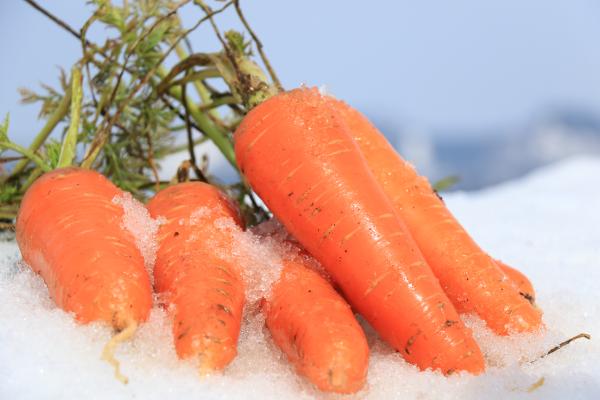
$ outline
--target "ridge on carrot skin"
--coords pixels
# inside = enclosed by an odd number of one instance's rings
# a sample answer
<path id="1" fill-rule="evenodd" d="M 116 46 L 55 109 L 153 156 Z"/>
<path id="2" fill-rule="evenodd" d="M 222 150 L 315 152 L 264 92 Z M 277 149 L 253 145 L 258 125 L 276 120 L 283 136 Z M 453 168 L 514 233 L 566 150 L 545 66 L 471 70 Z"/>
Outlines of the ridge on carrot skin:
<path id="1" fill-rule="evenodd" d="M 315 89 L 297 89 L 273 97 L 251 110 L 236 131 L 234 139 L 237 160 L 241 170 L 253 188 L 288 230 L 329 272 L 353 307 L 363 315 L 387 342 L 401 352 L 406 359 L 422 368 L 440 369 L 446 373 L 461 370 L 479 373 L 484 369 L 483 357 L 469 330 L 464 326 L 387 197 L 374 179 L 348 129 L 337 111 Z"/>

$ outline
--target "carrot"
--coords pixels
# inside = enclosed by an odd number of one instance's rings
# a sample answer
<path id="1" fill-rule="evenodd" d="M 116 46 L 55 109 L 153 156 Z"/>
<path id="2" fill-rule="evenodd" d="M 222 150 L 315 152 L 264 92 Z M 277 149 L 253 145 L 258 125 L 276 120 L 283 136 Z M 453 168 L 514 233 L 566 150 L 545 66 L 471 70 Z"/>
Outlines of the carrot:
<path id="1" fill-rule="evenodd" d="M 391 201 L 396 211 L 405 222 L 421 251 L 447 294 L 460 312 L 474 312 L 487 322 L 488 326 L 501 335 L 512 331 L 533 331 L 541 325 L 541 313 L 522 297 L 493 259 L 483 251 L 468 234 L 432 189 L 426 178 L 418 175 L 414 168 L 399 156 L 381 133 L 360 113 L 343 102 L 330 98 L 330 104 L 343 118 L 375 177 Z"/>
<path id="2" fill-rule="evenodd" d="M 387 342 L 403 354 L 406 359 L 422 368 L 440 369 L 446 373 L 461 370 L 477 373 L 483 371 L 484 363 L 480 350 L 440 286 L 404 225 L 370 172 L 347 127 L 335 109 L 314 89 L 297 89 L 270 98 L 249 112 L 235 133 L 235 148 L 238 165 L 253 188 L 287 229 L 325 268 L 339 285 L 352 306 L 362 314 Z"/>
<path id="3" fill-rule="evenodd" d="M 535 304 L 535 291 L 529 279 L 520 271 L 506 264 L 501 261 L 496 259 L 495 261 L 500 268 L 503 272 L 512 282 L 518 290 L 520 295 L 530 302 L 530 303 Z"/>
<path id="4" fill-rule="evenodd" d="M 159 245 L 154 273 L 155 288 L 168 307 L 174 310 L 173 335 L 177 354 L 181 358 L 197 357 L 200 363 L 200 373 L 204 374 L 225 368 L 236 356 L 244 299 L 244 286 L 240 269 L 219 255 L 215 248 L 231 248 L 235 246 L 231 233 L 217 228 L 214 223 L 221 218 L 228 218 L 241 226 L 241 221 L 237 208 L 224 194 L 211 185 L 195 182 L 177 184 L 161 191 L 152 198 L 147 207 L 153 217 L 166 219 L 159 229 L 158 240 Z"/>
<path id="5" fill-rule="evenodd" d="M 302 249 L 290 241 L 268 234 L 289 247 L 288 252 L 283 255 L 283 267 L 280 277 L 273 285 L 262 307 L 267 326 L 275 342 L 295 367 L 298 373 L 305 376 L 319 389 L 323 391 L 342 393 L 353 393 L 361 389 L 366 379 L 369 351 L 366 338 L 350 307 L 333 288 L 326 279 L 313 269 L 317 262 Z"/>
<path id="6" fill-rule="evenodd" d="M 23 198 L 16 221 L 16 237 L 23 259 L 34 271 L 42 276 L 55 303 L 65 311 L 72 312 L 77 320 L 82 323 L 101 321 L 113 327 L 118 333 L 105 347 L 102 357 L 114 365 L 116 377 L 126 383 L 126 378 L 120 374 L 118 363 L 112 355 L 116 344 L 132 335 L 139 323 L 147 319 L 152 305 L 152 291 L 149 275 L 145 269 L 143 258 L 131 234 L 120 227 L 124 213 L 123 209 L 111 201 L 123 192 L 97 172 L 75 168 L 64 168 L 47 173 L 34 182 Z"/>

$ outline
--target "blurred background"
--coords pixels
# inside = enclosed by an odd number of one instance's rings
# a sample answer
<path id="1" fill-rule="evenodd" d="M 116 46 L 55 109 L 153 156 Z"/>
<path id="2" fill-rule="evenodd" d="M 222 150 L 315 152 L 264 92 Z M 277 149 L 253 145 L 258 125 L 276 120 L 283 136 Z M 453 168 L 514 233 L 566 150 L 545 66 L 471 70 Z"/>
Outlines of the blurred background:
<path id="1" fill-rule="evenodd" d="M 240 2 L 287 89 L 301 84 L 325 86 L 329 92 L 365 112 L 403 155 L 434 181 L 453 174 L 461 179 L 453 189 L 474 190 L 517 177 L 537 167 L 577 154 L 600 154 L 600 53 L 597 46 L 600 33 L 600 2 L 589 0 L 520 1 L 516 0 L 395 1 L 363 2 L 305 0 L 301 2 L 278 2 L 262 0 L 248 0 Z M 10 136 L 19 144 L 27 144 L 44 123 L 36 118 L 40 105 L 20 105 L 18 87 L 39 88 L 41 82 L 57 85 L 60 65 L 68 70 L 81 54 L 80 43 L 22 0 L 0 1 L 0 114 L 11 113 Z M 78 30 L 90 14 L 91 8 L 83 1 L 62 0 L 38 1 Z M 207 25 L 193 33 L 191 39 L 196 49 L 217 50 L 219 46 Z M 182 10 L 183 23 L 190 25 L 201 16 L 197 8 L 187 7 Z M 240 25 L 232 14 L 219 16 L 219 26 L 236 28 Z M 101 31 L 91 31 L 90 39 L 107 34 Z M 226 165 L 217 159 L 212 161 L 213 168 Z"/>

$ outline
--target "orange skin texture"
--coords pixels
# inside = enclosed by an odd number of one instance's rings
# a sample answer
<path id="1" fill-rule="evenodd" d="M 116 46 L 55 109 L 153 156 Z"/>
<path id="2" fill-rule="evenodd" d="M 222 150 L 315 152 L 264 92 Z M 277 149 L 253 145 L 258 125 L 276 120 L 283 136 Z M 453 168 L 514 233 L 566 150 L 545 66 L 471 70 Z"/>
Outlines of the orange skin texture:
<path id="1" fill-rule="evenodd" d="M 73 313 L 79 322 L 104 321 L 118 330 L 124 329 L 131 321 L 141 322 L 147 319 L 152 305 L 152 290 L 149 276 L 144 266 L 144 259 L 135 244 L 133 236 L 121 226 L 124 212 L 122 207 L 112 202 L 113 198 L 124 193 L 102 175 L 94 171 L 75 168 L 63 168 L 47 173 L 40 177 L 25 194 L 17 217 L 16 230 L 17 241 L 24 260 L 34 271 L 42 276 L 55 303 L 64 310 Z"/>
<path id="2" fill-rule="evenodd" d="M 298 373 L 306 377 L 321 391 L 344 393 L 353 393 L 361 389 L 365 383 L 368 365 L 369 349 L 364 332 L 356 320 L 350 307 L 323 277 L 306 265 L 304 261 L 307 256 L 299 256 L 285 260 L 280 279 L 273 285 L 270 296 L 264 303 L 263 311 L 266 317 L 266 324 L 275 342 L 295 367 Z"/>
<path id="3" fill-rule="evenodd" d="M 508 278 L 512 281 L 518 290 L 520 295 L 527 299 L 531 304 L 535 303 L 535 291 L 529 279 L 520 271 L 510 266 L 499 260 L 495 260 L 497 264 Z"/>
<path id="4" fill-rule="evenodd" d="M 432 368 L 448 373 L 455 371 L 481 372 L 484 368 L 483 357 L 469 330 L 465 327 L 385 194 L 374 179 L 340 114 L 315 89 L 297 89 L 270 98 L 249 112 L 235 133 L 235 148 L 238 165 L 253 188 L 287 229 L 324 267 L 339 286 L 354 309 L 361 313 L 388 343 L 401 352 L 405 359 L 423 369 Z"/>
<path id="5" fill-rule="evenodd" d="M 215 227 L 215 220 L 228 219 L 233 222 L 234 227 L 241 230 L 242 223 L 237 208 L 222 192 L 208 184 L 195 182 L 173 185 L 157 193 L 146 206 L 153 218 L 163 217 L 167 221 L 160 226 L 158 234 L 159 247 L 154 272 L 155 288 L 169 309 L 173 309 L 173 335 L 177 354 L 181 358 L 199 357 L 202 372 L 224 369 L 236 356 L 244 299 L 244 286 L 240 269 L 216 253 L 215 245 L 222 250 L 234 248 L 232 233 Z M 194 218 L 192 213 L 204 206 L 207 211 Z M 192 225 L 189 217 L 196 219 Z"/>
<path id="6" fill-rule="evenodd" d="M 395 210 L 405 223 L 429 265 L 439 280 L 445 292 L 460 312 L 473 312 L 480 316 L 495 333 L 506 335 L 510 332 L 524 332 L 536 330 L 541 326 L 541 312 L 520 295 L 510 279 L 504 274 L 495 261 L 478 246 L 435 193 L 426 178 L 418 175 L 415 169 L 398 155 L 382 134 L 361 113 L 342 102 L 329 97 L 331 104 L 342 117 L 359 147 L 372 173 L 391 201 Z"/>

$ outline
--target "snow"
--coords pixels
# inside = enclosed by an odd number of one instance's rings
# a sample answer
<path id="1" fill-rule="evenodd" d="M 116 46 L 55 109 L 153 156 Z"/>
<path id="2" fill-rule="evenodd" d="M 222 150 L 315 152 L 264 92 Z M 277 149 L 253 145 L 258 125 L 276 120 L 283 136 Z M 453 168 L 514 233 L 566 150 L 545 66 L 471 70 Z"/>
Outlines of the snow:
<path id="1" fill-rule="evenodd" d="M 161 221 L 160 219 L 152 219 L 148 211 L 145 206 L 133 197 L 130 193 L 124 192 L 123 194 L 116 196 L 112 199 L 113 203 L 122 207 L 124 212 L 121 227 L 129 231 L 134 238 L 136 245 L 144 259 L 144 264 L 153 283 L 153 268 L 156 258 L 157 249 L 156 237 Z"/>
<path id="2" fill-rule="evenodd" d="M 245 290 L 247 305 L 252 308 L 263 298 L 270 298 L 271 289 L 274 283 L 279 279 L 283 266 L 282 261 L 282 257 L 287 250 L 285 244 L 280 241 L 273 238 L 260 236 L 249 230 L 243 231 L 237 229 L 233 231 L 233 239 L 236 244 L 233 250 L 225 249 L 229 254 L 223 252 L 222 257 L 233 261 L 234 265 L 242 265 L 244 282 L 246 286 Z M 215 220 L 215 224 L 222 229 L 230 229 L 234 222 L 230 219 Z"/>
<path id="3" fill-rule="evenodd" d="M 372 348 L 367 388 L 350 398 L 459 399 L 583 399 L 600 398 L 600 305 L 598 291 L 600 279 L 600 185 L 600 159 L 578 158 L 545 168 L 517 181 L 474 193 L 454 193 L 445 196 L 445 201 L 459 219 L 485 249 L 527 274 L 536 286 L 538 304 L 544 310 L 545 332 L 501 338 L 490 332 L 478 318 L 464 316 L 486 356 L 487 372 L 479 377 L 458 374 L 447 377 L 431 372 L 421 372 L 406 363 L 364 324 Z M 193 364 L 176 359 L 171 337 L 169 319 L 162 309 L 155 307 L 148 323 L 141 326 L 134 339 L 118 348 L 117 355 L 130 382 L 126 387 L 114 379 L 111 367 L 100 359 L 101 349 L 112 334 L 108 328 L 97 324 L 79 326 L 70 316 L 53 305 L 41 280 L 20 263 L 16 243 L 0 238 L 0 399 L 41 399 L 101 398 L 120 399 L 159 399 L 274 398 L 283 399 L 340 398 L 319 393 L 294 373 L 271 341 L 259 317 L 247 314 L 239 345 L 239 356 L 223 374 L 200 378 Z M 592 334 L 592 341 L 581 339 L 544 358 L 530 363 L 559 342 L 581 332 Z M 257 263 L 272 255 L 258 252 L 253 262 Z M 255 237 L 248 235 L 246 246 L 252 248 Z"/>
<path id="4" fill-rule="evenodd" d="M 201 225 L 210 223 L 214 220 L 213 224 L 216 229 L 231 235 L 235 248 L 231 248 L 230 242 L 223 242 L 221 236 L 214 238 L 205 230 L 201 232 L 205 247 L 210 249 L 220 259 L 226 261 L 232 265 L 243 265 L 242 272 L 245 288 L 246 304 L 252 309 L 256 308 L 258 300 L 269 297 L 272 284 L 278 280 L 283 267 L 282 258 L 289 250 L 290 246 L 286 246 L 281 237 L 270 237 L 253 230 L 244 231 L 230 218 L 215 218 L 211 213 L 211 209 L 207 207 L 200 207 L 191 212 L 188 220 L 183 219 L 179 221 L 179 225 Z M 197 234 L 193 233 L 188 240 L 198 240 Z"/>

